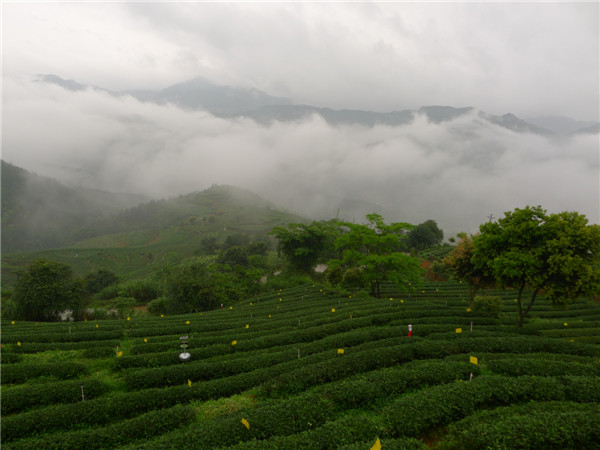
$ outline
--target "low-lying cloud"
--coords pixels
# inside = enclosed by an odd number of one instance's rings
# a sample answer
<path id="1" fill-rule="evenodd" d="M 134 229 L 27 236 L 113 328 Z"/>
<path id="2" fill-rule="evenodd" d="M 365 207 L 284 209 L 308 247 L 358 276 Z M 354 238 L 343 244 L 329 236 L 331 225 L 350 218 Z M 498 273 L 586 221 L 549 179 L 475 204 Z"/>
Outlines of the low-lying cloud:
<path id="1" fill-rule="evenodd" d="M 475 111 L 451 121 L 436 124 L 419 115 L 408 125 L 396 127 L 331 126 L 317 115 L 297 122 L 275 122 L 267 127 L 248 119 L 222 119 L 202 111 L 187 111 L 172 105 L 163 106 L 140 102 L 130 97 L 117 98 L 97 91 L 70 92 L 53 85 L 4 79 L 3 159 L 33 172 L 56 178 L 68 185 L 141 193 L 155 197 L 166 197 L 203 189 L 215 184 L 233 184 L 253 191 L 287 209 L 322 218 L 339 217 L 362 220 L 357 202 L 362 201 L 380 205 L 386 219 L 419 223 L 432 217 L 448 234 L 460 231 L 473 231 L 492 214 L 496 217 L 513 208 L 539 204 L 551 211 L 575 210 L 587 215 L 591 222 L 599 223 L 599 171 L 598 134 L 556 138 L 514 132 L 486 121 Z M 355 208 L 350 206 L 343 199 L 355 199 Z"/>

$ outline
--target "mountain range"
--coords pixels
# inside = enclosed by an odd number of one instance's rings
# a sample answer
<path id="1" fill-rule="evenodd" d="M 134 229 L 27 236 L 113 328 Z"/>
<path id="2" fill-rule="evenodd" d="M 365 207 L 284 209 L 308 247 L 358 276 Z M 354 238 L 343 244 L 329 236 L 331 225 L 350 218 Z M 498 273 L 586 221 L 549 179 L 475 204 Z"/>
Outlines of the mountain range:
<path id="1" fill-rule="evenodd" d="M 258 89 L 219 85 L 201 77 L 173 85 L 161 90 L 136 90 L 114 91 L 100 87 L 81 84 L 73 80 L 66 80 L 54 74 L 41 74 L 36 77 L 38 82 L 54 84 L 72 91 L 80 91 L 90 89 L 107 93 L 114 96 L 131 96 L 143 102 L 150 102 L 158 104 L 174 104 L 182 108 L 205 110 L 216 116 L 227 118 L 245 117 L 262 124 L 269 124 L 275 122 L 299 121 L 314 115 L 319 116 L 331 125 L 358 125 L 370 127 L 377 125 L 399 126 L 411 123 L 417 114 L 426 116 L 430 122 L 439 123 L 451 120 L 476 111 L 473 107 L 425 106 L 415 110 L 404 110 L 388 112 L 378 112 L 348 109 L 342 110 L 295 104 L 288 98 L 272 96 Z M 524 120 L 510 113 L 499 116 L 477 111 L 477 115 L 482 119 L 513 131 L 549 136 L 579 133 L 599 133 L 600 126 L 599 122 L 581 121 L 561 116 L 535 117 Z"/>

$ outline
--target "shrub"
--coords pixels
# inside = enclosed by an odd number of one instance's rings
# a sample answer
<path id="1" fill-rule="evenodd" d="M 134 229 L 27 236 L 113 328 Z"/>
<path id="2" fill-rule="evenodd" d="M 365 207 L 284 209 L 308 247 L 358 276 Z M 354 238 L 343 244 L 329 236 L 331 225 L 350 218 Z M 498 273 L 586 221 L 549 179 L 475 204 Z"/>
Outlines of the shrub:
<path id="1" fill-rule="evenodd" d="M 86 399 L 91 399 L 99 396 L 108 390 L 106 383 L 93 379 L 88 379 L 84 380 L 77 380 L 61 381 L 53 383 L 34 384 L 30 384 L 23 386 L 16 386 L 3 391 L 2 396 L 2 403 L 1 407 L 3 416 L 18 412 L 23 412 L 30 408 L 35 406 L 48 405 L 62 403 L 76 403 L 82 401 L 82 387 Z"/>
<path id="2" fill-rule="evenodd" d="M 147 280 L 133 280 L 119 285 L 118 286 L 118 293 L 120 297 L 134 298 L 136 302 L 145 304 L 154 299 L 158 298 L 161 294 L 161 287 L 157 281 Z"/>
<path id="3" fill-rule="evenodd" d="M 471 382 L 458 382 L 426 389 L 410 394 L 403 395 L 384 411 L 384 421 L 391 432 L 392 436 L 416 436 L 430 429 L 440 427 L 468 416 L 483 406 L 490 407 L 530 401 L 569 400 L 580 402 L 597 402 L 600 398 L 600 379 L 596 377 L 564 377 L 560 378 L 527 376 L 515 378 L 496 376 L 479 376 Z"/>
<path id="4" fill-rule="evenodd" d="M 378 421 L 371 417 L 364 415 L 352 415 L 328 422 L 322 426 L 314 429 L 287 436 L 277 436 L 262 440 L 256 440 L 245 442 L 229 448 L 231 450 L 237 450 L 262 449 L 266 450 L 277 449 L 314 448 L 338 448 L 342 445 L 347 444 L 351 444 L 357 441 L 372 437 L 371 445 L 375 441 L 379 428 Z M 371 448 L 368 444 L 360 448 Z"/>
<path id="5" fill-rule="evenodd" d="M 514 358 L 507 359 L 497 359 L 487 362 L 487 367 L 495 373 L 512 376 L 530 375 L 545 376 L 572 375 L 577 375 L 600 376 L 600 364 L 584 364 L 568 361 L 550 361 L 546 359 L 534 359 Z"/>
<path id="6" fill-rule="evenodd" d="M 488 314 L 493 317 L 499 318 L 501 314 L 503 307 L 503 302 L 501 298 L 496 296 L 483 295 L 474 297 L 473 309 L 474 311 L 481 312 Z"/>
<path id="7" fill-rule="evenodd" d="M 448 434 L 440 444 L 441 449 L 520 448 L 595 448 L 600 440 L 600 404 L 580 404 L 569 402 L 532 402 L 524 405 L 513 405 L 489 411 L 479 411 L 465 419 L 451 425 Z"/>
<path id="8" fill-rule="evenodd" d="M 118 297 L 113 300 L 113 304 L 117 311 L 120 318 L 124 318 L 133 314 L 136 303 L 136 299 L 129 297 Z"/>
<path id="9" fill-rule="evenodd" d="M 99 299 L 106 300 L 112 299 L 118 296 L 119 296 L 119 290 L 121 288 L 117 285 L 111 285 L 105 287 L 95 296 L 99 298 Z"/>
<path id="10" fill-rule="evenodd" d="M 112 448 L 127 444 L 134 440 L 146 438 L 171 431 L 180 427 L 191 421 L 195 416 L 195 409 L 189 406 L 177 405 L 171 408 L 152 411 L 131 419 L 104 427 L 56 433 L 21 440 L 10 445 L 11 448 L 27 450 L 33 448 L 54 448 L 78 450 L 84 448 Z"/>
<path id="11" fill-rule="evenodd" d="M 164 297 L 160 297 L 158 298 L 153 300 L 148 303 L 147 308 L 148 313 L 155 315 L 165 314 L 167 311 L 166 299 Z"/>
<path id="12" fill-rule="evenodd" d="M 59 364 L 51 363 L 21 363 L 6 365 L 2 365 L 2 384 L 16 384 L 23 383 L 31 379 L 44 376 L 49 377 L 53 377 L 59 379 L 64 379 L 77 377 L 87 372 L 86 366 L 82 364 L 68 361 L 64 361 Z"/>

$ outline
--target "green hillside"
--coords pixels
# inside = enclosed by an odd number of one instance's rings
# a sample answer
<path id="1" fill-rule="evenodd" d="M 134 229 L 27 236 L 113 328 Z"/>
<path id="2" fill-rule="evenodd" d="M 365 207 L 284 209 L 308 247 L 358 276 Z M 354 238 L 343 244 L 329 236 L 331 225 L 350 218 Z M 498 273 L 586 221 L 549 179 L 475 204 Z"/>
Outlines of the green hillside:
<path id="1" fill-rule="evenodd" d="M 467 291 L 461 283 L 424 283 L 415 294 L 382 298 L 353 298 L 314 284 L 273 292 L 202 313 L 167 317 L 133 316 L 123 320 L 58 323 L 2 322 L 2 444 L 5 449 L 55 448 L 200 449 L 269 449 L 324 448 L 369 449 L 379 440 L 383 449 L 546 448 L 595 448 L 600 439 L 600 307 L 582 299 L 565 311 L 554 310 L 542 300 L 531 311 L 532 319 L 522 330 L 515 327 L 517 314 L 513 291 L 502 291 L 503 309 L 499 317 L 467 309 Z M 190 362 L 179 361 L 181 336 L 188 336 Z"/>
<path id="2" fill-rule="evenodd" d="M 103 222 L 97 224 L 95 228 L 113 232 L 84 240 L 63 248 L 21 253 L 2 253 L 2 286 L 11 286 L 16 280 L 15 270 L 23 268 L 36 258 L 44 258 L 69 264 L 79 276 L 101 268 L 111 270 L 124 278 L 141 277 L 167 263 L 175 263 L 199 253 L 202 238 L 214 237 L 218 242 L 222 242 L 229 236 L 243 234 L 252 239 L 267 239 L 266 233 L 274 227 L 292 222 L 305 222 L 303 218 L 275 208 L 272 204 L 247 191 L 230 186 L 216 186 L 203 191 L 165 200 L 148 202 L 122 211 Z"/>
<path id="3" fill-rule="evenodd" d="M 34 174 L 1 160 L 1 236 L 3 253 L 19 251 L 29 251 L 61 247 L 95 235 L 98 225 L 120 210 L 136 205 L 148 199 L 140 195 L 111 193 L 103 191 L 68 187 L 55 180 Z"/>

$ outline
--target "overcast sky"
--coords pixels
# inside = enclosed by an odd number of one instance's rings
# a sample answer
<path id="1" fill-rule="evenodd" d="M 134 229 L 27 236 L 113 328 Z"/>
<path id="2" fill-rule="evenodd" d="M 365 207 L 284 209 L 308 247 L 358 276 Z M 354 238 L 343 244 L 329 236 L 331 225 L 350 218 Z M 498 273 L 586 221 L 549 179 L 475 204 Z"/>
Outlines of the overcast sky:
<path id="1" fill-rule="evenodd" d="M 493 114 L 513 113 L 520 117 L 563 114 L 580 120 L 598 120 L 599 74 L 599 2 L 520 3 L 516 2 L 479 3 L 365 3 L 234 3 L 48 2 L 2 2 L 2 36 L 3 76 L 22 76 L 49 72 L 65 78 L 113 89 L 160 88 L 201 75 L 219 83 L 252 86 L 274 95 L 290 97 L 296 104 L 387 111 L 417 108 L 424 105 L 473 106 Z"/>
<path id="2" fill-rule="evenodd" d="M 378 203 L 387 210 L 386 219 L 418 223 L 433 218 L 449 235 L 459 231 L 475 232 L 481 222 L 518 207 L 540 205 L 552 212 L 574 210 L 586 214 L 593 223 L 600 223 L 599 134 L 554 138 L 515 132 L 481 119 L 477 110 L 498 115 L 510 112 L 522 118 L 562 114 L 579 120 L 599 120 L 599 3 L 262 3 L 2 2 L 2 157 L 13 164 L 71 185 L 147 194 L 156 197 L 182 194 L 225 183 L 247 188 L 296 212 L 337 215 L 335 198 Z M 476 110 L 452 121 L 436 124 L 421 116 L 408 125 L 397 127 L 331 126 L 318 117 L 266 126 L 245 119 L 225 120 L 205 112 L 140 102 L 130 97 L 115 97 L 94 91 L 70 92 L 57 86 L 32 82 L 32 74 L 50 74 L 114 90 L 163 88 L 201 75 L 217 83 L 258 88 L 272 95 L 290 97 L 295 104 L 382 111 L 413 109 L 426 105 L 474 106 Z M 347 201 L 340 214 L 348 219 Z"/>

